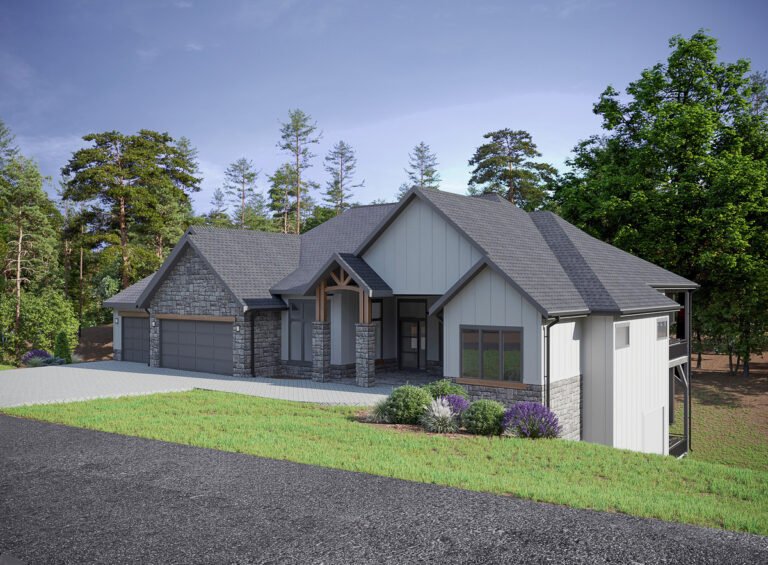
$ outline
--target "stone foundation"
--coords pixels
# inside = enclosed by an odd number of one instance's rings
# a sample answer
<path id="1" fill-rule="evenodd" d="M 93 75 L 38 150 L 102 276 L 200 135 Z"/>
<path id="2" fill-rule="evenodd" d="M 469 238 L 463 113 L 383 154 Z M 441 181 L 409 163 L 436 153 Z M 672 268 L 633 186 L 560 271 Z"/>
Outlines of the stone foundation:
<path id="1" fill-rule="evenodd" d="M 355 346 L 356 358 L 356 381 L 358 386 L 367 387 L 375 386 L 375 368 L 376 346 L 376 326 L 373 324 L 355 324 L 356 348 Z"/>
<path id="2" fill-rule="evenodd" d="M 117 361 L 121 361 L 122 359 L 121 349 L 114 349 L 113 347 L 113 360 Z"/>
<path id="3" fill-rule="evenodd" d="M 355 378 L 356 372 L 356 364 L 352 363 L 353 364 L 335 365 L 330 365 L 330 380 L 336 381 L 340 380 L 345 379 Z"/>
<path id="4" fill-rule="evenodd" d="M 426 363 L 426 372 L 431 376 L 438 377 L 442 378 L 443 374 L 443 366 L 439 361 L 435 361 L 427 360 Z"/>
<path id="5" fill-rule="evenodd" d="M 571 378 L 557 381 L 551 384 L 550 393 L 550 401 L 551 409 L 555 412 L 562 427 L 561 437 L 566 439 L 581 440 L 582 404 L 582 378 L 580 375 Z"/>
<path id="6" fill-rule="evenodd" d="M 330 379 L 330 363 L 331 345 L 330 322 L 319 322 L 315 321 L 312 325 L 312 381 L 324 382 Z"/>
<path id="7" fill-rule="evenodd" d="M 282 378 L 305 379 L 311 379 L 313 374 L 313 368 L 312 364 L 296 364 L 285 361 L 281 361 L 279 374 L 278 376 Z"/>
<path id="8" fill-rule="evenodd" d="M 397 357 L 392 359 L 379 359 L 375 361 L 375 370 L 376 374 L 383 373 L 394 372 L 399 369 Z"/>
<path id="9" fill-rule="evenodd" d="M 581 425 L 582 397 L 581 376 L 576 376 L 571 378 L 553 382 L 550 389 L 550 401 L 551 409 L 557 416 L 562 428 L 561 437 L 565 439 L 581 440 Z M 540 385 L 526 384 L 519 388 L 460 383 L 468 392 L 471 400 L 486 399 L 495 400 L 509 407 L 516 402 L 527 401 L 545 404 L 545 388 Z"/>

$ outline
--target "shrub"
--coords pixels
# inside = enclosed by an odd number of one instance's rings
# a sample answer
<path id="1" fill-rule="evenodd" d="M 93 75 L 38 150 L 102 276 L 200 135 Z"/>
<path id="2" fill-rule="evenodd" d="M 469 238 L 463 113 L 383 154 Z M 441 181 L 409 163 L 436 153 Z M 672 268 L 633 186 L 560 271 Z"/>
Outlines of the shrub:
<path id="1" fill-rule="evenodd" d="M 24 354 L 21 358 L 21 362 L 23 365 L 34 366 L 38 366 L 42 365 L 44 360 L 51 358 L 51 354 L 47 351 L 43 349 L 32 349 Z"/>
<path id="2" fill-rule="evenodd" d="M 502 423 L 505 434 L 525 438 L 556 438 L 560 434 L 561 428 L 556 415 L 548 408 L 541 404 L 533 402 L 518 402 L 505 412 Z"/>
<path id="3" fill-rule="evenodd" d="M 387 421 L 397 424 L 418 424 L 420 418 L 432 399 L 429 393 L 422 388 L 410 385 L 405 385 L 395 389 L 387 399 L 385 409 Z"/>
<path id="4" fill-rule="evenodd" d="M 60 331 L 56 336 L 54 351 L 54 356 L 62 359 L 66 363 L 72 363 L 72 358 L 71 351 L 67 335 L 64 331 Z"/>
<path id="5" fill-rule="evenodd" d="M 420 421 L 426 431 L 436 433 L 447 433 L 456 431 L 458 427 L 456 416 L 445 397 L 442 397 L 437 399 L 433 399 L 425 409 Z"/>
<path id="6" fill-rule="evenodd" d="M 451 395 L 456 395 L 465 398 L 469 397 L 466 390 L 461 386 L 448 379 L 444 379 L 428 383 L 422 387 L 429 392 L 433 399 L 437 399 L 441 397 L 445 397 Z"/>
<path id="7" fill-rule="evenodd" d="M 366 420 L 373 423 L 388 423 L 387 407 L 388 405 L 388 398 L 385 398 L 376 403 L 371 409 L 367 415 Z"/>
<path id="8" fill-rule="evenodd" d="M 465 412 L 470 405 L 470 403 L 464 396 L 458 395 L 450 394 L 444 397 L 454 414 L 459 417 Z"/>
<path id="9" fill-rule="evenodd" d="M 505 411 L 503 405 L 497 401 L 482 399 L 472 403 L 462 416 L 462 421 L 468 432 L 479 435 L 496 435 L 500 434 L 502 430 L 501 426 Z"/>

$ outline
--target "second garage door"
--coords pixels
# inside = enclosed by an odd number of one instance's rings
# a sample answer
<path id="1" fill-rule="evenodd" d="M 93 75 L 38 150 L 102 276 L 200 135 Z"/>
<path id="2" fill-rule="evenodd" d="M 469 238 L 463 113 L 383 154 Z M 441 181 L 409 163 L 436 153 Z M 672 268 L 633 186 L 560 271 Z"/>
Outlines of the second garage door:
<path id="1" fill-rule="evenodd" d="M 124 316 L 122 319 L 123 324 L 122 331 L 122 360 L 127 361 L 145 363 L 149 363 L 149 317 L 130 317 Z"/>
<path id="2" fill-rule="evenodd" d="M 232 375 L 233 370 L 233 332 L 231 323 L 184 320 L 162 320 L 160 329 L 161 343 L 161 367 Z"/>

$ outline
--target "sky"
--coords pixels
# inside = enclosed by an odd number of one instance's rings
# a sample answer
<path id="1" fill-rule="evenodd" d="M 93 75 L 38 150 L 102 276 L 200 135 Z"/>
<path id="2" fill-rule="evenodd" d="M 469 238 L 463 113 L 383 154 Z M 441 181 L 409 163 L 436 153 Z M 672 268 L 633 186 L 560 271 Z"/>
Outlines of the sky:
<path id="1" fill-rule="evenodd" d="M 300 108 L 312 116 L 323 134 L 309 178 L 326 185 L 323 157 L 338 139 L 353 145 L 358 155 L 358 179 L 366 182 L 355 194 L 355 201 L 392 200 L 405 175 L 409 151 L 422 140 L 437 154 L 443 189 L 465 193 L 471 170 L 467 163 L 486 132 L 506 128 L 530 131 L 545 160 L 562 169 L 576 142 L 601 131 L 591 107 L 608 84 L 622 90 L 645 69 L 668 57 L 668 39 L 677 33 L 688 37 L 702 27 L 719 39 L 721 60 L 751 59 L 754 70 L 768 70 L 768 1 L 618 1 L 604 0 L 472 1 L 236 0 L 26 1 L 0 0 L 0 117 L 13 132 L 23 153 L 35 159 L 54 185 L 72 152 L 86 144 L 81 139 L 86 133 L 115 130 L 130 134 L 144 128 L 188 137 L 199 152 L 203 189 L 192 197 L 197 212 L 207 211 L 213 190 L 222 184 L 226 165 L 244 156 L 260 168 L 259 189 L 266 190 L 266 177 L 287 159 L 277 147 L 280 123 L 292 108 Z"/>

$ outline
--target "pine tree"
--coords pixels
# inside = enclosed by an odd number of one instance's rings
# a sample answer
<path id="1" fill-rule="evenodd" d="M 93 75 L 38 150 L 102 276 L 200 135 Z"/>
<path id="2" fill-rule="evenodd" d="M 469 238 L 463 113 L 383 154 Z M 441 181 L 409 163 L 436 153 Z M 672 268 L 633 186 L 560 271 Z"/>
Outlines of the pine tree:
<path id="1" fill-rule="evenodd" d="M 270 187 L 268 191 L 269 201 L 268 207 L 280 224 L 280 231 L 288 234 L 291 230 L 289 221 L 295 211 L 295 207 L 291 198 L 291 192 L 295 186 L 295 171 L 291 164 L 287 163 L 279 167 L 269 178 Z"/>
<path id="2" fill-rule="evenodd" d="M 21 320 L 23 289 L 42 281 L 52 272 L 57 271 L 57 236 L 50 216 L 53 206 L 43 189 L 43 178 L 34 162 L 23 157 L 13 157 L 3 169 L 3 177 L 0 183 L 0 221 L 6 226 L 9 239 L 6 246 L 7 252 L 4 263 L 4 275 L 11 283 L 15 305 L 14 322 L 14 336 L 21 336 Z M 16 355 L 19 355 L 20 339 L 15 341 Z"/>
<path id="3" fill-rule="evenodd" d="M 353 182 L 356 171 L 357 161 L 355 153 L 352 147 L 343 141 L 339 141 L 329 152 L 325 159 L 325 169 L 331 176 L 330 181 L 328 181 L 324 199 L 334 211 L 336 216 L 351 206 L 350 200 L 352 196 L 354 188 L 362 187 L 365 182 L 357 183 Z"/>
<path id="4" fill-rule="evenodd" d="M 431 152 L 430 146 L 422 141 L 414 147 L 413 152 L 409 154 L 409 167 L 405 170 L 408 177 L 409 188 L 414 187 L 421 189 L 431 188 L 438 189 L 441 179 L 437 169 L 438 162 L 435 154 Z"/>
<path id="5" fill-rule="evenodd" d="M 232 223 L 228 214 L 228 207 L 227 207 L 225 194 L 221 188 L 216 188 L 210 202 L 211 208 L 209 212 L 203 216 L 202 220 L 206 225 L 210 225 L 216 227 L 231 227 Z"/>
<path id="6" fill-rule="evenodd" d="M 4 122 L 0 119 L 0 170 L 4 169 L 14 157 L 18 156 L 18 148 L 15 143 L 15 137 L 7 127 Z"/>
<path id="7" fill-rule="evenodd" d="M 233 221 L 241 229 L 245 229 L 245 218 L 248 201 L 252 198 L 256 191 L 256 181 L 258 174 L 252 162 L 245 158 L 241 158 L 229 165 L 225 173 L 224 192 L 233 209 Z"/>
<path id="8" fill-rule="evenodd" d="M 292 157 L 292 164 L 294 171 L 293 197 L 295 198 L 295 233 L 301 233 L 302 199 L 311 186 L 303 177 L 304 171 L 311 166 L 311 159 L 316 156 L 310 150 L 311 145 L 319 143 L 322 134 L 316 134 L 317 126 L 308 115 L 301 110 L 289 110 L 289 121 L 281 124 L 281 139 L 277 146 Z"/>
<path id="9" fill-rule="evenodd" d="M 469 183 L 469 194 L 497 193 L 521 208 L 531 211 L 541 206 L 557 175 L 556 169 L 548 164 L 534 161 L 541 156 L 528 131 L 503 129 L 484 134 L 484 138 L 490 140 L 477 148 L 473 156 L 469 161 L 469 165 L 474 167 Z"/>
<path id="10" fill-rule="evenodd" d="M 167 242 L 161 232 L 172 221 L 178 229 L 186 220 L 185 208 L 189 200 L 189 194 L 199 190 L 200 179 L 189 146 L 179 147 L 170 135 L 142 129 L 135 135 L 126 135 L 115 131 L 86 135 L 83 139 L 94 145 L 76 151 L 61 173 L 68 180 L 63 197 L 71 201 L 88 204 L 91 212 L 90 220 L 93 231 L 105 246 L 117 245 L 120 251 L 120 271 L 121 287 L 126 288 L 133 281 L 157 268 L 155 253 L 149 253 L 150 261 L 133 265 L 131 256 L 139 258 L 146 250 L 145 238 L 151 238 L 155 247 L 159 241 L 163 247 Z M 170 219 L 162 217 L 174 201 L 180 206 Z"/>

